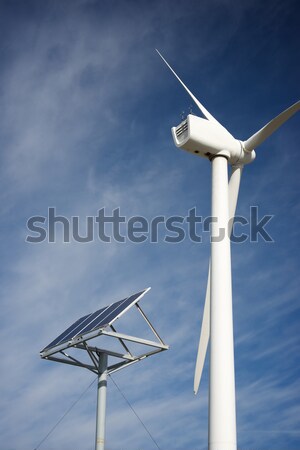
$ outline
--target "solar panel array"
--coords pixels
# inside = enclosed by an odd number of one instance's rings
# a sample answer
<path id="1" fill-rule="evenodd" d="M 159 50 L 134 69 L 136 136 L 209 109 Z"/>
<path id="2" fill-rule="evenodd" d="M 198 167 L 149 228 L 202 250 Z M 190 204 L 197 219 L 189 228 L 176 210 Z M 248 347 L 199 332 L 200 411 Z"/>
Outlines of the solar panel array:
<path id="1" fill-rule="evenodd" d="M 82 317 L 75 322 L 47 346 L 42 351 L 48 350 L 53 347 L 58 346 L 67 342 L 74 338 L 107 326 L 111 324 L 129 307 L 136 303 L 141 296 L 145 293 L 146 289 L 124 299 L 114 303 L 95 312 Z"/>

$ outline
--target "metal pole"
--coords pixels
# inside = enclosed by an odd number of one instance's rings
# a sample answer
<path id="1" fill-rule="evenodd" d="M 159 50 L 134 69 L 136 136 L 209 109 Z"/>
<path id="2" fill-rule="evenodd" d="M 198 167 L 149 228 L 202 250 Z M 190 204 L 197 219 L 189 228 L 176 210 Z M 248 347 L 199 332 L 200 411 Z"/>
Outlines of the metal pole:
<path id="1" fill-rule="evenodd" d="M 96 437 L 95 450 L 105 450 L 105 430 L 106 408 L 106 404 L 107 382 L 107 354 L 103 353 L 99 353 L 99 369 L 98 378 L 97 401 L 96 426 Z"/>
<path id="2" fill-rule="evenodd" d="M 236 450 L 237 446 L 236 441 L 235 385 L 232 306 L 231 265 L 230 239 L 228 231 L 229 212 L 228 201 L 228 169 L 227 160 L 224 156 L 218 155 L 212 161 L 212 215 L 213 219 L 211 231 L 212 240 L 211 247 L 211 310 L 210 367 L 209 410 L 209 450 Z"/>

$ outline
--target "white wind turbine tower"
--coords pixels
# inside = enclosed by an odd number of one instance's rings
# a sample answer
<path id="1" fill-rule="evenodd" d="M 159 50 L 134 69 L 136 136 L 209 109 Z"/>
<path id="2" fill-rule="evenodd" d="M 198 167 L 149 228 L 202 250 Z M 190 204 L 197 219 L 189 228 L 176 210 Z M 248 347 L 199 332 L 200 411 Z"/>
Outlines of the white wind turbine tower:
<path id="1" fill-rule="evenodd" d="M 209 450 L 237 450 L 236 427 L 234 357 L 232 302 L 230 236 L 232 228 L 232 219 L 235 214 L 240 182 L 243 166 L 251 162 L 255 159 L 254 149 L 260 145 L 294 114 L 300 109 L 300 100 L 277 116 L 257 132 L 244 142 L 236 139 L 212 116 L 189 90 L 163 57 L 157 50 L 160 56 L 199 108 L 205 119 L 190 114 L 178 126 L 171 129 L 175 145 L 197 155 L 208 158 L 212 163 L 212 217 L 217 219 L 211 225 L 211 256 L 202 325 L 195 370 L 194 385 L 194 390 L 196 394 L 199 386 L 209 340 L 210 339 L 209 413 L 208 442 Z M 228 163 L 232 168 L 232 173 L 228 184 Z M 226 232 L 223 239 L 218 239 L 222 229 Z"/>

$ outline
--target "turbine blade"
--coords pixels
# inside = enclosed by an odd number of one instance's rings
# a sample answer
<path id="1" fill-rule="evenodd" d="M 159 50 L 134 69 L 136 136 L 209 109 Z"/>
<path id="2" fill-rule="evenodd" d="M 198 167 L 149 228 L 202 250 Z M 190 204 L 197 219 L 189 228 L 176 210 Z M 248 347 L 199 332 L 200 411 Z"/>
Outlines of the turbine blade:
<path id="1" fill-rule="evenodd" d="M 233 219 L 235 215 L 238 198 L 241 179 L 243 169 L 243 165 L 238 165 L 236 166 L 232 166 L 232 171 L 229 182 L 229 198 L 228 202 L 229 212 L 229 219 L 231 219 L 229 223 L 229 234 L 231 235 L 233 224 Z"/>
<path id="2" fill-rule="evenodd" d="M 282 125 L 292 116 L 300 109 L 300 100 L 288 108 L 272 120 L 257 132 L 245 141 L 243 143 L 246 151 L 251 151 L 259 146 L 263 142 L 271 135 Z"/>
<path id="3" fill-rule="evenodd" d="M 199 387 L 203 370 L 209 340 L 210 334 L 210 263 L 209 268 L 206 293 L 203 315 L 201 330 L 199 343 L 197 355 L 195 371 L 194 380 L 194 391 L 195 395 L 197 394 Z"/>
<path id="4" fill-rule="evenodd" d="M 210 263 L 209 268 L 205 301 L 200 337 L 197 355 L 194 379 L 194 393 L 197 394 L 199 388 L 204 365 L 210 334 Z M 238 196 L 243 166 L 233 166 L 229 184 L 229 197 L 228 201 L 229 205 L 229 218 L 234 219 Z M 230 220 L 229 225 L 229 232 L 231 235 L 233 224 L 233 220 Z"/>
<path id="5" fill-rule="evenodd" d="M 206 109 L 200 102 L 192 93 L 183 82 L 169 64 L 166 60 L 156 48 L 157 52 L 161 58 L 165 63 L 181 84 L 195 103 L 206 118 L 211 121 L 216 123 L 232 137 L 233 137 L 226 128 L 215 119 Z"/>

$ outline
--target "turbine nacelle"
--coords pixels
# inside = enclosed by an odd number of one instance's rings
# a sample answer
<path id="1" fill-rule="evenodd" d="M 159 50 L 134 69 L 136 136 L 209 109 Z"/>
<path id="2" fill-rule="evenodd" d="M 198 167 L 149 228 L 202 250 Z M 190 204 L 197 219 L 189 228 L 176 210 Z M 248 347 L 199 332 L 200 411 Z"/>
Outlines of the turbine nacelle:
<path id="1" fill-rule="evenodd" d="M 191 153 L 210 159 L 215 155 L 222 154 L 227 157 L 230 164 L 246 164 L 252 162 L 255 158 L 255 153 L 253 150 L 249 152 L 245 151 L 243 143 L 235 138 L 216 122 L 211 121 L 191 114 L 189 114 L 185 120 L 180 123 L 177 127 L 172 127 L 172 133 L 175 145 Z"/>

